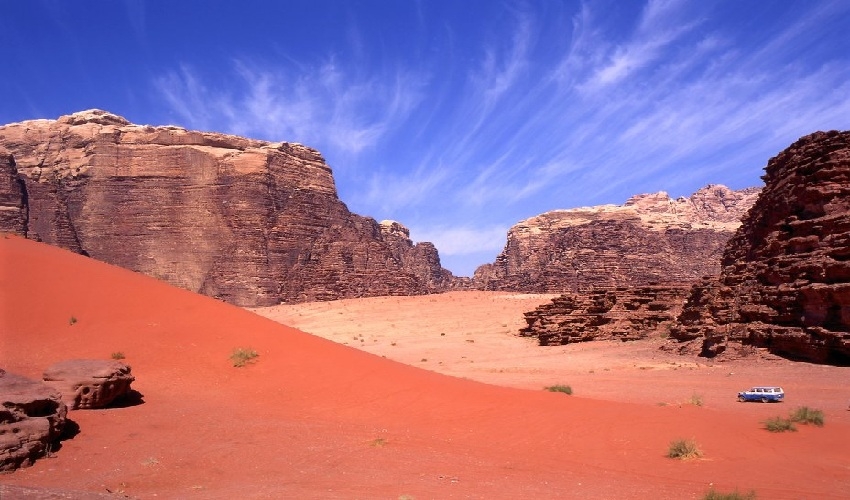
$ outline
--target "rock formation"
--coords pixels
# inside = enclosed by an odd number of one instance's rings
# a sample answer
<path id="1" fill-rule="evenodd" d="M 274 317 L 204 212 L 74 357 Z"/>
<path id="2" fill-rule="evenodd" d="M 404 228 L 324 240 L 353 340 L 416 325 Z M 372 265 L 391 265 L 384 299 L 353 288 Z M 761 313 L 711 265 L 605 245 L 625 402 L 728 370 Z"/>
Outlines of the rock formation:
<path id="1" fill-rule="evenodd" d="M 339 200 L 330 168 L 317 151 L 295 143 L 274 143 L 215 133 L 204 133 L 171 126 L 158 127 L 134 125 L 120 117 L 97 109 L 48 120 L 32 120 L 0 127 L 0 231 L 17 233 L 165 280 L 172 284 L 243 306 L 262 306 L 286 302 L 397 294 L 421 294 L 444 290 L 453 278 L 441 265 L 434 245 L 411 243 L 402 225 L 383 227 L 373 219 L 354 214 Z"/>
<path id="2" fill-rule="evenodd" d="M 650 285 L 635 287 L 624 287 L 611 290 L 594 290 L 585 294 L 564 294 L 530 312 L 525 313 L 526 327 L 520 330 L 521 336 L 538 338 L 540 345 L 555 345 L 594 340 L 618 340 L 627 341 L 643 339 L 651 335 L 666 334 L 682 309 L 688 290 L 686 286 L 674 287 Z"/>
<path id="3" fill-rule="evenodd" d="M 510 229 L 505 247 L 494 263 L 478 267 L 473 278 L 473 287 L 478 289 L 551 293 L 661 283 L 678 284 L 692 282 L 705 275 L 717 274 L 723 249 L 759 192 L 758 187 L 735 191 L 720 185 L 710 185 L 685 198 L 672 199 L 664 192 L 634 196 L 623 205 L 608 205 L 547 212 L 519 223 Z"/>
<path id="4" fill-rule="evenodd" d="M 127 365 L 118 361 L 98 360 L 84 360 L 77 359 L 58 362 L 45 370 L 43 377 L 44 382 L 60 392 L 69 410 L 104 408 L 120 397 L 128 395 L 131 390 L 130 385 L 136 379 L 130 374 L 131 368 Z"/>
<path id="5" fill-rule="evenodd" d="M 0 370 L 0 471 L 8 471 L 32 465 L 35 460 L 48 454 L 53 443 L 57 441 L 65 424 L 67 408 L 56 390 L 42 383 Z"/>
<path id="6" fill-rule="evenodd" d="M 673 334 L 678 340 L 687 341 L 705 356 L 714 356 L 741 345 L 763 347 L 776 354 L 791 358 L 825 363 L 850 364 L 850 132 L 816 132 L 802 138 L 768 162 L 766 167 L 765 188 L 724 251 L 720 279 L 706 279 L 695 285 Z"/>

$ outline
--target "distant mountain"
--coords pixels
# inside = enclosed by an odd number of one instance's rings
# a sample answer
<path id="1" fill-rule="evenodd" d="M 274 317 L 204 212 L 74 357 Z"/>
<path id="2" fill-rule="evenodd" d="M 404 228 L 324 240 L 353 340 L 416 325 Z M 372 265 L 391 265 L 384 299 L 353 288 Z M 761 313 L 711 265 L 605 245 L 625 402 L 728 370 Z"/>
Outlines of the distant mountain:
<path id="1" fill-rule="evenodd" d="M 742 217 L 752 205 L 760 191 L 759 187 L 734 191 L 722 185 L 708 185 L 687 198 L 672 199 L 664 192 L 634 196 L 623 205 L 608 205 L 551 211 L 520 222 L 509 230 L 505 248 L 492 264 L 485 264 L 475 271 L 472 286 L 477 289 L 556 293 L 659 283 L 679 285 L 692 282 L 703 276 L 719 274 L 723 248 L 739 226 Z"/>

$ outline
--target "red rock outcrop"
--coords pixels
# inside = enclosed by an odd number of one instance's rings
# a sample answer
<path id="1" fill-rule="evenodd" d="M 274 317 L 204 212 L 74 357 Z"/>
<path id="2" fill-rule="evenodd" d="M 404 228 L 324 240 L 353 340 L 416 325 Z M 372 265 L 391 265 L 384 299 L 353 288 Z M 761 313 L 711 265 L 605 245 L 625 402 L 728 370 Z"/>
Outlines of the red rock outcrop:
<path id="1" fill-rule="evenodd" d="M 0 230 L 17 233 L 165 280 L 172 284 L 243 306 L 262 306 L 286 302 L 380 295 L 410 295 L 440 291 L 451 283 L 452 276 L 441 267 L 436 249 L 428 243 L 412 245 L 405 230 L 393 230 L 389 236 L 375 220 L 354 214 L 339 200 L 330 168 L 317 151 L 295 143 L 273 143 L 223 134 L 192 131 L 172 126 L 158 127 L 133 125 L 121 117 L 97 109 L 48 120 L 32 120 L 0 127 Z"/>
<path id="2" fill-rule="evenodd" d="M 51 445 L 58 440 L 66 421 L 66 406 L 56 390 L 40 382 L 0 370 L 0 471 L 8 471 L 32 465 L 35 460 L 49 453 Z"/>
<path id="3" fill-rule="evenodd" d="M 685 198 L 672 199 L 663 192 L 632 197 L 623 206 L 609 205 L 552 211 L 524 220 L 510 229 L 506 246 L 494 263 L 478 267 L 473 278 L 473 287 L 480 289 L 545 293 L 589 290 L 600 287 L 640 286 L 655 283 L 679 284 L 692 282 L 706 275 L 719 274 L 720 259 L 725 244 L 740 224 L 740 219 L 758 195 L 758 187 L 735 191 L 720 185 L 710 185 Z"/>
<path id="4" fill-rule="evenodd" d="M 706 279 L 694 286 L 677 326 L 673 328 L 673 336 L 708 357 L 745 346 L 763 347 L 776 354 L 791 358 L 824 363 L 850 364 L 850 132 L 816 132 L 802 138 L 768 162 L 764 178 L 766 186 L 724 252 L 720 279 Z"/>
<path id="5" fill-rule="evenodd" d="M 519 331 L 521 336 L 538 338 L 540 345 L 556 345 L 595 340 L 618 340 L 627 341 L 643 339 L 651 335 L 666 335 L 681 310 L 689 289 L 684 286 L 676 287 L 649 285 L 640 287 L 626 287 L 609 290 L 596 290 L 583 294 L 567 294 L 554 298 L 551 302 L 525 314 L 527 326 Z"/>
<path id="6" fill-rule="evenodd" d="M 136 379 L 130 374 L 131 368 L 127 365 L 118 361 L 100 360 L 87 360 L 75 359 L 58 362 L 46 369 L 43 375 L 44 383 L 58 390 L 69 410 L 82 409 L 93 409 L 106 407 L 120 397 L 128 395 L 131 390 L 130 385 Z"/>

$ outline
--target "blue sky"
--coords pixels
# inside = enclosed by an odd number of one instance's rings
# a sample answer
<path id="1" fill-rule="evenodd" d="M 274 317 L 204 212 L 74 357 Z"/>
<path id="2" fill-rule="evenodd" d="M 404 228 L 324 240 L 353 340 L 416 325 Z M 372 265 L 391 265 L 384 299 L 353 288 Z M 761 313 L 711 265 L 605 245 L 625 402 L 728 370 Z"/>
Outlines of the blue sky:
<path id="1" fill-rule="evenodd" d="M 58 116 L 89 108 L 102 108 L 140 124 L 167 125 L 232 133 L 268 140 L 300 142 L 320 150 L 333 169 L 341 199 L 357 214 L 403 222 L 414 240 L 435 242 L 444 266 L 458 275 L 470 275 L 477 265 L 492 261 L 504 245 L 507 229 L 520 220 L 550 210 L 624 201 L 633 194 L 665 190 L 672 196 L 688 195 L 708 183 L 721 183 L 736 189 L 759 184 L 767 160 L 801 136 L 817 130 L 850 129 L 850 1 L 804 0 L 634 0 L 469 0 L 91 1 L 0 0 L 0 59 L 5 65 L 0 84 L 0 123 Z"/>

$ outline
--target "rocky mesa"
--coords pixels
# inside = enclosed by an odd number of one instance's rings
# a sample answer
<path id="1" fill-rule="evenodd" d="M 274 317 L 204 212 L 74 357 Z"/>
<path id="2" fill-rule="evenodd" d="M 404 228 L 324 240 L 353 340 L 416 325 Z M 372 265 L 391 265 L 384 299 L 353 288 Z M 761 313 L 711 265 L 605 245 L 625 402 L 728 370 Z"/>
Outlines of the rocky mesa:
<path id="1" fill-rule="evenodd" d="M 551 211 L 522 221 L 509 230 L 505 248 L 492 264 L 485 264 L 477 269 L 473 278 L 473 287 L 479 289 L 547 293 L 587 291 L 592 289 L 650 285 L 654 283 L 677 284 L 693 282 L 703 276 L 719 274 L 720 260 L 726 243 L 740 225 L 741 218 L 754 203 L 761 188 L 751 188 L 735 191 L 721 185 L 708 185 L 687 198 L 672 199 L 664 192 L 634 196 L 623 205 L 608 205 Z"/>
<path id="2" fill-rule="evenodd" d="M 122 117 L 100 110 L 89 110 L 50 120 L 34 120 L 0 126 L 0 230 L 19 234 L 167 281 L 174 285 L 243 306 L 264 306 L 278 303 L 382 295 L 410 295 L 442 291 L 452 283 L 453 275 L 441 267 L 438 252 L 430 243 L 413 244 L 404 225 L 354 214 L 339 200 L 331 170 L 319 152 L 299 144 L 282 142 L 274 143 L 230 135 L 192 131 L 177 127 L 133 125 Z"/>
<path id="3" fill-rule="evenodd" d="M 702 281 L 693 287 L 673 336 L 705 356 L 715 356 L 729 351 L 740 352 L 742 346 L 761 347 L 788 358 L 850 366 L 850 131 L 815 132 L 800 139 L 769 161 L 765 169 L 765 188 L 724 252 L 720 277 Z"/>

